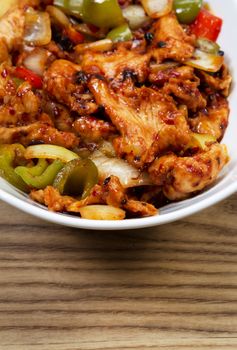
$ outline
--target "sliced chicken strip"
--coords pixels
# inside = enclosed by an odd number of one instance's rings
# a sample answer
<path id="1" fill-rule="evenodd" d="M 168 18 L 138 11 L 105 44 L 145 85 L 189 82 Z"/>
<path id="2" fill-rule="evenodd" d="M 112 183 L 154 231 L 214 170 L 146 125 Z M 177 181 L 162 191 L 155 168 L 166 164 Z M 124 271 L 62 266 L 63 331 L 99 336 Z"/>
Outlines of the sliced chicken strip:
<path id="1" fill-rule="evenodd" d="M 189 197 L 195 193 L 204 189 L 215 181 L 223 167 L 226 165 L 229 159 L 226 147 L 225 145 L 216 144 L 211 145 L 208 151 L 202 152 L 192 157 L 179 157 L 173 154 L 165 155 L 154 161 L 154 162 L 149 169 L 149 173 L 153 181 L 156 185 L 163 186 L 163 192 L 168 199 L 173 201 L 177 200 L 181 200 Z"/>

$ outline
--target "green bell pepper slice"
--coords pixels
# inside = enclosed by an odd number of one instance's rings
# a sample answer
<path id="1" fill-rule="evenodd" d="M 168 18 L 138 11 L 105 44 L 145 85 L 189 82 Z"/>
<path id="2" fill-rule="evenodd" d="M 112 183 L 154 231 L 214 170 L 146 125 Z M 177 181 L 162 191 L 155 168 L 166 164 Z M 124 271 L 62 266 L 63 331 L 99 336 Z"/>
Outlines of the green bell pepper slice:
<path id="1" fill-rule="evenodd" d="M 129 24 L 124 24 L 120 26 L 117 26 L 119 27 L 113 29 L 107 34 L 107 38 L 112 40 L 114 42 L 118 42 L 127 41 L 132 39 L 132 33 L 128 25 Z"/>
<path id="2" fill-rule="evenodd" d="M 125 22 L 123 17 L 122 12 L 117 0 L 83 0 L 83 20 L 88 23 L 92 24 L 100 28 L 114 28 Z"/>
<path id="3" fill-rule="evenodd" d="M 72 15 L 81 19 L 85 22 L 92 24 L 100 28 L 113 28 L 119 25 L 124 22 L 122 11 L 119 5 L 117 0 L 54 0 L 53 4 L 58 7 L 62 10 L 67 14 Z"/>
<path id="4" fill-rule="evenodd" d="M 91 160 L 87 159 L 74 159 L 66 164 L 56 177 L 54 181 L 53 186 L 62 194 L 79 196 L 83 199 L 87 197 L 95 184 L 98 183 L 98 171 L 96 166 Z"/>
<path id="5" fill-rule="evenodd" d="M 22 178 L 23 181 L 32 188 L 41 189 L 43 189 L 49 185 L 52 185 L 54 180 L 56 176 L 63 167 L 64 163 L 59 160 L 56 160 L 52 163 L 50 165 L 46 164 L 46 168 L 45 169 L 45 164 L 46 160 L 40 160 L 36 166 L 31 168 L 20 166 L 15 169 L 15 173 Z"/>
<path id="6" fill-rule="evenodd" d="M 19 159 L 23 158 L 23 156 L 25 148 L 21 145 L 19 144 L 15 144 L 11 145 L 1 145 L 0 148 L 0 176 L 2 177 L 15 187 L 24 192 L 29 192 L 29 188 L 26 184 L 21 178 L 21 177 L 16 174 L 14 170 L 14 164 L 17 160 L 18 157 Z"/>
<path id="7" fill-rule="evenodd" d="M 28 167 L 26 168 L 29 174 L 31 174 L 33 176 L 38 176 L 40 175 L 45 171 L 49 164 L 48 163 L 45 159 L 39 159 L 36 165 L 32 167 Z"/>
<path id="8" fill-rule="evenodd" d="M 218 55 L 219 49 L 220 51 L 220 47 L 217 43 L 205 38 L 198 38 L 196 44 L 196 48 L 197 46 L 200 50 L 211 54 Z"/>
<path id="9" fill-rule="evenodd" d="M 176 13 L 178 19 L 180 23 L 185 24 L 189 24 L 193 22 L 196 18 L 202 6 L 203 2 L 202 0 L 174 0 L 173 6 Z"/>
<path id="10" fill-rule="evenodd" d="M 83 0 L 54 0 L 53 3 L 53 5 L 58 7 L 64 12 L 69 15 L 72 15 L 80 19 L 83 19 Z"/>

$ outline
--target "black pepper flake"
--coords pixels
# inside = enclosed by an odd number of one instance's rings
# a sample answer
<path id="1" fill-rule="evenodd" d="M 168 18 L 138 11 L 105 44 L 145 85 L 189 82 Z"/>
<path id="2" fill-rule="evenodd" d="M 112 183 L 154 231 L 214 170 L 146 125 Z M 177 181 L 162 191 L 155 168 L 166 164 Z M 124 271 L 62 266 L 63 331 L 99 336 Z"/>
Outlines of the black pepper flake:
<path id="1" fill-rule="evenodd" d="M 105 186 L 110 182 L 111 178 L 112 177 L 108 177 L 104 180 L 103 185 Z"/>
<path id="2" fill-rule="evenodd" d="M 157 47 L 160 48 L 165 48 L 166 46 L 166 42 L 162 41 L 160 41 L 157 43 Z"/>
<path id="3" fill-rule="evenodd" d="M 154 37 L 154 34 L 150 32 L 146 32 L 148 33 L 145 33 L 144 37 L 147 43 L 150 44 L 152 41 Z"/>
<path id="4" fill-rule="evenodd" d="M 224 51 L 220 50 L 218 52 L 219 57 L 220 56 L 224 56 L 225 55 Z"/>
<path id="5" fill-rule="evenodd" d="M 139 156 L 135 156 L 134 159 L 134 161 L 140 161 L 141 159 L 141 157 Z"/>
<path id="6" fill-rule="evenodd" d="M 121 205 L 125 205 L 127 203 L 127 199 L 124 198 L 121 202 Z"/>
<path id="7" fill-rule="evenodd" d="M 124 81 L 127 79 L 137 80 L 136 79 L 137 75 L 136 74 L 133 70 L 125 69 L 122 74 L 123 78 L 123 82 Z"/>
<path id="8" fill-rule="evenodd" d="M 76 72 L 74 80 L 76 84 L 86 84 L 88 81 L 88 75 L 83 71 L 80 71 Z"/>

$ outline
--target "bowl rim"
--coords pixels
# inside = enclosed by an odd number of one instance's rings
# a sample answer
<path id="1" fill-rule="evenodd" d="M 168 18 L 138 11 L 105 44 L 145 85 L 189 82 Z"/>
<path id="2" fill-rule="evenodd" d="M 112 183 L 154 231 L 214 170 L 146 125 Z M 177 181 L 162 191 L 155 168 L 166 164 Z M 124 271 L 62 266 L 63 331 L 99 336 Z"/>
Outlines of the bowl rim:
<path id="1" fill-rule="evenodd" d="M 144 228 L 161 225 L 173 222 L 181 219 L 205 209 L 223 200 L 236 192 L 237 192 L 237 157 L 236 155 L 233 169 L 220 180 L 220 188 L 218 188 L 218 184 L 214 184 L 210 189 L 203 192 L 204 196 L 201 194 L 194 197 L 188 202 L 184 201 L 178 203 L 186 203 L 186 206 L 181 206 L 171 212 L 162 213 L 162 208 L 161 211 L 161 215 L 143 218 L 129 219 L 117 221 L 88 220 L 68 214 L 51 212 L 45 207 L 24 196 L 20 196 L 14 195 L 14 190 L 18 194 L 16 189 L 9 184 L 4 179 L 3 182 L 7 183 L 7 188 L 13 189 L 10 194 L 0 182 L 0 200 L 1 200 L 19 209 L 24 212 L 49 222 L 66 226 L 83 229 L 100 230 L 120 230 Z M 235 99 L 235 89 L 237 92 L 237 87 L 235 84 L 235 87 L 232 91 L 232 99 Z M 237 4 L 237 0 L 233 0 L 232 3 L 235 7 Z M 221 0 L 210 0 L 210 2 L 222 2 Z M 215 193 L 211 193 L 213 189 Z M 233 114 L 230 115 L 233 119 Z"/>
<path id="2" fill-rule="evenodd" d="M 150 217 L 130 219 L 115 221 L 103 220 L 90 220 L 61 213 L 56 213 L 48 210 L 47 208 L 37 204 L 32 200 L 32 203 L 16 197 L 13 195 L 0 188 L 0 199 L 5 202 L 19 209 L 24 212 L 49 222 L 70 227 L 94 230 L 121 230 L 145 228 L 171 223 L 201 211 L 217 203 L 237 192 L 237 181 L 234 181 L 216 193 L 207 198 L 203 198 L 190 206 L 178 209 L 176 211 L 160 215 Z M 211 187 L 215 189 L 215 186 Z M 198 199 L 198 196 L 194 197 Z"/>

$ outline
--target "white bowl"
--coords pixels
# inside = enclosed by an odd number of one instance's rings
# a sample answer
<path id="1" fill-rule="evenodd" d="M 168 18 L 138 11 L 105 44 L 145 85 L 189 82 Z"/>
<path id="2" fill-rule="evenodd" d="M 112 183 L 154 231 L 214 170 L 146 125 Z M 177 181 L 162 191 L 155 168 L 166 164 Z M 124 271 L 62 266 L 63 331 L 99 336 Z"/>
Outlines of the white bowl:
<path id="1" fill-rule="evenodd" d="M 230 97 L 230 103 L 231 113 L 229 126 L 223 141 L 228 147 L 231 159 L 230 163 L 226 167 L 215 184 L 204 192 L 193 198 L 166 206 L 161 209 L 159 215 L 152 217 L 136 219 L 130 219 L 122 221 L 96 221 L 88 220 L 65 214 L 61 214 L 50 212 L 44 207 L 34 202 L 11 186 L 4 180 L 0 178 L 0 199 L 21 210 L 42 219 L 59 224 L 79 228 L 101 230 L 116 230 L 133 229 L 159 225 L 174 221 L 204 209 L 224 199 L 237 191 L 237 109 L 237 100 L 236 87 L 234 82 L 232 89 L 232 93 Z M 228 63 L 231 68 L 234 81 L 237 82 L 237 45 L 235 45 L 235 39 L 237 36 L 237 28 L 236 24 L 237 12 L 237 0 L 230 0 L 226 1 L 220 0 L 208 0 L 215 13 L 225 20 L 220 39 L 221 48 L 225 51 Z"/>

